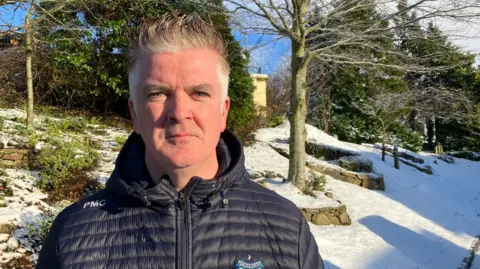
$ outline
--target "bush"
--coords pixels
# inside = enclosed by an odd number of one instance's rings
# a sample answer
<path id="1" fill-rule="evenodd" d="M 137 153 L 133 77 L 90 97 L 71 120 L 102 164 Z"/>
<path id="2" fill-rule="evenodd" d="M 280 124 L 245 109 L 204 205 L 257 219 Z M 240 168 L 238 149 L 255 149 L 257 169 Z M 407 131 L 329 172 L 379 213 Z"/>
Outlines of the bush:
<path id="1" fill-rule="evenodd" d="M 378 141 L 378 138 L 381 134 L 380 129 L 380 125 L 373 120 L 353 114 L 344 114 L 340 115 L 333 115 L 330 125 L 330 133 L 337 135 L 339 140 L 348 142 L 357 143 L 373 143 Z M 317 127 L 320 125 L 316 123 Z"/>
<path id="2" fill-rule="evenodd" d="M 41 169 L 39 182 L 37 181 L 39 188 L 43 190 L 57 191 L 62 189 L 64 183 L 90 168 L 94 166 L 98 157 L 98 154 L 94 148 L 87 142 L 79 140 L 74 140 L 69 142 L 57 141 L 47 146 L 42 150 L 37 158 L 37 163 Z"/>
<path id="3" fill-rule="evenodd" d="M 457 152 L 451 152 L 447 154 L 449 155 L 457 158 L 468 159 L 466 160 L 476 161 L 480 161 L 480 154 L 474 152 L 468 151 L 461 151 Z"/>
<path id="4" fill-rule="evenodd" d="M 326 184 L 326 179 L 325 175 L 319 175 L 315 173 L 313 173 L 313 190 L 316 191 L 324 191 L 324 188 Z"/>
<path id="5" fill-rule="evenodd" d="M 272 117 L 268 117 L 266 124 L 267 129 L 268 128 L 272 128 L 277 126 L 283 123 L 284 122 L 284 118 L 281 116 L 270 116 Z"/>
<path id="6" fill-rule="evenodd" d="M 350 171 L 359 172 L 371 173 L 373 170 L 373 164 L 371 160 L 361 158 L 357 156 L 348 156 L 346 157 L 341 157 L 338 161 L 339 166 L 346 169 Z"/>
<path id="7" fill-rule="evenodd" d="M 424 139 L 423 139 L 422 135 L 417 132 L 410 130 L 410 128 L 400 123 L 396 123 L 390 128 L 395 137 L 398 142 L 399 146 L 403 148 L 414 152 L 417 152 L 421 151 L 424 143 Z"/>

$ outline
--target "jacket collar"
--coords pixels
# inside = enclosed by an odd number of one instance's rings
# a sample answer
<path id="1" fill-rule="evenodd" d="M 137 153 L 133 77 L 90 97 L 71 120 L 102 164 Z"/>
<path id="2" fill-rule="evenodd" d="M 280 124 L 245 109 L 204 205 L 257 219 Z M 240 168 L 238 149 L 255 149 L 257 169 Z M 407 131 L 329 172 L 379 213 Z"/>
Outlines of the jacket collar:
<path id="1" fill-rule="evenodd" d="M 157 180 L 152 180 L 148 171 L 144 160 L 145 152 L 145 145 L 140 135 L 132 133 L 122 148 L 117 158 L 115 168 L 106 184 L 106 189 L 117 195 L 124 197 L 131 197 L 141 202 L 147 206 L 154 204 L 165 206 L 173 203 L 178 200 L 178 194 L 168 178 L 164 177 Z M 183 191 L 186 196 L 190 198 L 193 204 L 200 206 L 211 205 L 221 200 L 224 193 L 233 185 L 240 184 L 247 174 L 244 164 L 244 158 L 243 149 L 240 142 L 231 131 L 225 130 L 221 135 L 217 148 L 217 153 L 220 163 L 220 175 L 213 179 L 203 179 L 199 177 L 192 177 Z"/>

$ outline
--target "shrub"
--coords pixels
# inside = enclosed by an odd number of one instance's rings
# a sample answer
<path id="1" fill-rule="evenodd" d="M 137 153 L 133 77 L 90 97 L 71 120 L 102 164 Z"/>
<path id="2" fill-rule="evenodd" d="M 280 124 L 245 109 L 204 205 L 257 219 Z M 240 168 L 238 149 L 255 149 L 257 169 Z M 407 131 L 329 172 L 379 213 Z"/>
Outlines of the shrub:
<path id="1" fill-rule="evenodd" d="M 125 143 L 127 139 L 127 137 L 121 136 L 116 136 L 114 139 L 117 144 L 116 148 L 114 149 L 118 151 L 123 147 L 123 146 Z"/>
<path id="2" fill-rule="evenodd" d="M 120 146 L 122 146 L 124 143 L 125 145 L 125 143 L 127 139 L 127 137 L 121 136 L 116 136 L 114 139 L 116 143 Z"/>
<path id="3" fill-rule="evenodd" d="M 476 161 L 480 161 L 480 154 L 475 153 L 470 151 L 461 151 L 457 152 L 451 152 L 447 154 L 449 155 L 457 158 L 468 159 L 466 160 Z"/>
<path id="4" fill-rule="evenodd" d="M 423 139 L 422 135 L 417 132 L 411 130 L 406 126 L 400 123 L 395 123 L 390 128 L 395 137 L 395 138 L 398 142 L 399 146 L 403 148 L 414 152 L 418 152 L 421 151 L 424 143 L 424 139 Z"/>
<path id="5" fill-rule="evenodd" d="M 357 156 L 348 156 L 346 157 L 341 157 L 338 161 L 339 166 L 346 169 L 350 171 L 359 172 L 371 173 L 373 170 L 373 164 L 371 160 L 361 158 Z"/>
<path id="6" fill-rule="evenodd" d="M 313 173 L 313 190 L 316 191 L 324 191 L 324 188 L 326 183 L 326 179 L 325 175 L 319 175 L 315 173 Z"/>
<path id="7" fill-rule="evenodd" d="M 42 150 L 37 158 L 38 165 L 41 167 L 40 178 L 37 182 L 39 187 L 43 190 L 60 190 L 66 181 L 73 178 L 80 173 L 85 171 L 95 165 L 98 155 L 95 149 L 90 146 L 88 142 L 77 140 L 73 140 L 69 142 L 59 141 L 55 141 L 52 145 L 48 145 Z"/>
<path id="8" fill-rule="evenodd" d="M 283 123 L 284 122 L 284 118 L 281 116 L 272 116 L 267 118 L 266 127 L 268 128 L 272 128 L 277 126 Z"/>

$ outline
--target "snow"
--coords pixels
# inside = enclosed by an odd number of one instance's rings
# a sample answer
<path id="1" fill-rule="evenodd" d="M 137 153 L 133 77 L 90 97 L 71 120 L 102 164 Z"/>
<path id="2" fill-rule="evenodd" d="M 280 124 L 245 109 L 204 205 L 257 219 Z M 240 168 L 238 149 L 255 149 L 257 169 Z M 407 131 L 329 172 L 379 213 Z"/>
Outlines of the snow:
<path id="1" fill-rule="evenodd" d="M 334 198 L 340 200 L 346 207 L 352 222 L 351 226 L 324 226 L 310 225 L 327 268 L 436 268 L 458 268 L 462 266 L 463 259 L 470 256 L 470 250 L 476 235 L 480 234 L 480 192 L 480 163 L 462 159 L 455 158 L 455 164 L 449 164 L 437 159 L 438 155 L 427 153 L 415 153 L 404 150 L 414 156 L 425 160 L 424 164 L 432 167 L 433 175 L 424 174 L 412 167 L 402 165 L 400 170 L 394 169 L 392 156 L 387 156 L 386 162 L 381 161 L 381 151 L 371 145 L 361 145 L 342 142 L 307 124 L 308 140 L 328 146 L 340 148 L 358 153 L 361 157 L 372 161 L 375 171 L 384 175 L 386 191 L 373 191 L 348 183 L 336 180 L 327 176 L 326 190 L 333 192 Z M 288 139 L 289 131 L 288 123 L 275 128 L 257 130 L 256 138 L 262 142 L 254 144 L 253 148 L 246 147 L 246 167 L 258 171 L 260 167 L 285 175 L 288 173 L 288 160 L 266 146 L 272 142 L 278 145 L 275 141 Z M 302 198 L 294 191 L 276 191 L 297 204 L 302 203 Z M 480 269 L 480 254 L 477 253 L 472 268 Z M 268 184 L 269 189 L 280 187 Z"/>

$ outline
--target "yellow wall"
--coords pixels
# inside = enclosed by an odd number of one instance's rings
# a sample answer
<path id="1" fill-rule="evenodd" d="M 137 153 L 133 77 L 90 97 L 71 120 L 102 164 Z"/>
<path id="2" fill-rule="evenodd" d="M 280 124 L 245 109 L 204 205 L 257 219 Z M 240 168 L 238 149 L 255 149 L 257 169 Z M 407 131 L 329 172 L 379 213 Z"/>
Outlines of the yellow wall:
<path id="1" fill-rule="evenodd" d="M 267 104 L 266 91 L 267 87 L 268 75 L 260 74 L 250 74 L 253 80 L 253 83 L 255 87 L 255 90 L 253 95 L 255 104 L 266 108 Z"/>

